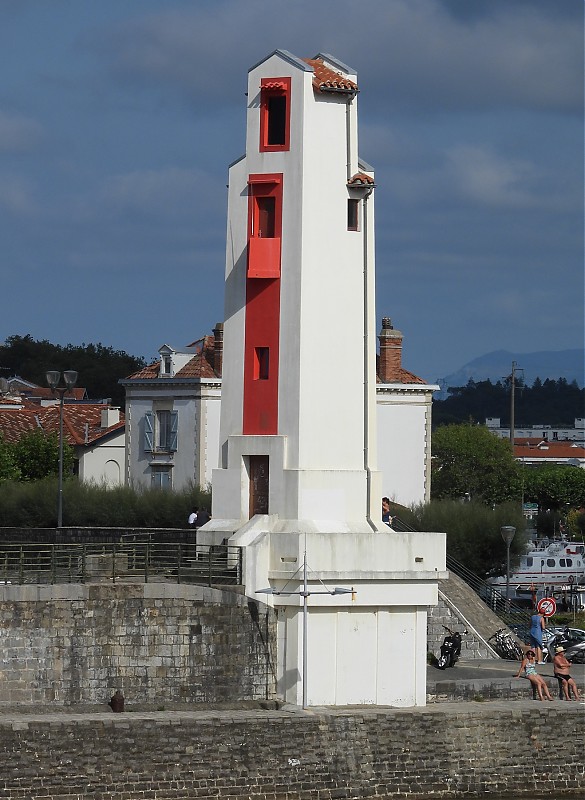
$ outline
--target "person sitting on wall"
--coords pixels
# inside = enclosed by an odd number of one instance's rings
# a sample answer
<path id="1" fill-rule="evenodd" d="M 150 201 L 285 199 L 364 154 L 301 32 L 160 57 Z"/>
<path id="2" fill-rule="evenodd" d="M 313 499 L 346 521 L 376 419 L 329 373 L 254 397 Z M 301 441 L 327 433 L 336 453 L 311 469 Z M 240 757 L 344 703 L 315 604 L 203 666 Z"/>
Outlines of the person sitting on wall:
<path id="1" fill-rule="evenodd" d="M 525 676 L 536 690 L 540 701 L 543 701 L 545 695 L 547 700 L 554 701 L 549 691 L 548 685 L 542 676 L 538 675 L 535 664 L 535 652 L 532 650 L 527 650 L 525 656 L 515 677 L 519 677 L 524 669 Z"/>
<path id="2" fill-rule="evenodd" d="M 196 527 L 196 525 L 198 517 L 198 512 L 199 510 L 196 506 L 193 511 L 189 514 L 188 521 L 189 528 L 190 527 Z"/>
<path id="3" fill-rule="evenodd" d="M 564 654 L 565 650 L 563 646 L 558 646 L 555 651 L 555 655 L 553 660 L 554 670 L 554 675 L 559 681 L 560 686 L 562 687 L 563 697 L 567 701 L 571 699 L 570 695 L 573 694 L 573 700 L 578 701 L 581 699 L 578 688 L 575 681 L 570 675 L 570 670 L 571 664 Z"/>

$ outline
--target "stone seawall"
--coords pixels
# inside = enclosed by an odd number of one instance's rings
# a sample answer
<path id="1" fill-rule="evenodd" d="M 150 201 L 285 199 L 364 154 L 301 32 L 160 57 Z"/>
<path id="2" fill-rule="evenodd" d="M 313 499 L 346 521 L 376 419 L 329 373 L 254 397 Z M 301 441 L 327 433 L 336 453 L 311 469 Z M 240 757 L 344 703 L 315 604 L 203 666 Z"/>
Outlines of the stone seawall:
<path id="1" fill-rule="evenodd" d="M 265 605 L 260 613 L 256 604 L 236 592 L 196 586 L 163 583 L 131 584 L 106 582 L 90 584 L 0 586 L 0 706 L 10 704 L 104 704 L 118 688 L 133 703 L 146 703 L 156 707 L 169 702 L 194 703 L 215 703 L 272 699 L 275 691 L 274 664 L 275 616 Z"/>
<path id="2" fill-rule="evenodd" d="M 16 798 L 137 800 L 141 798 L 229 798 L 233 800 L 307 800 L 317 798 L 448 798 L 493 795 L 576 797 L 585 792 L 583 753 L 585 715 L 578 703 L 542 706 L 529 702 L 447 705 L 422 709 L 375 709 L 353 710 L 194 712 L 32 716 L 28 715 L 0 716 L 0 798 Z"/>

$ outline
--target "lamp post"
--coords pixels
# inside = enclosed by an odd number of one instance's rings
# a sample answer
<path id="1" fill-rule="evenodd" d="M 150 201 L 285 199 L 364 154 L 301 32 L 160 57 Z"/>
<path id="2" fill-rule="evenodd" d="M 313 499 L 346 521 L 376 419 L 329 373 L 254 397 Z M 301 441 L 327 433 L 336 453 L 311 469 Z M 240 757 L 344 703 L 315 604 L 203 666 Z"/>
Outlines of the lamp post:
<path id="1" fill-rule="evenodd" d="M 61 375 L 59 371 L 50 370 L 46 372 L 46 380 L 54 395 L 59 395 L 59 462 L 57 526 L 58 528 L 62 528 L 62 509 L 63 487 L 63 429 L 64 407 L 64 395 L 73 389 L 77 381 L 78 373 L 72 370 L 67 370 L 63 372 L 64 386 L 59 386 Z"/>
<path id="2" fill-rule="evenodd" d="M 326 594 L 331 595 L 354 594 L 354 590 L 350 588 L 336 587 L 332 589 L 315 590 L 309 591 L 308 586 L 306 547 L 305 546 L 302 570 L 303 568 L 303 586 L 302 590 L 294 591 L 285 591 L 286 583 L 282 590 L 271 588 L 262 589 L 255 592 L 259 594 L 279 595 L 286 596 L 297 595 L 303 597 L 303 633 L 302 642 L 303 646 L 302 659 L 302 708 L 307 709 L 308 657 L 308 639 L 307 635 L 308 629 L 308 597 L 314 594 Z M 296 571 L 289 581 L 297 574 L 298 570 Z"/>
<path id="3" fill-rule="evenodd" d="M 516 529 L 514 526 L 501 526 L 501 536 L 506 544 L 507 552 L 506 584 L 506 602 L 509 606 L 509 594 L 510 572 L 510 546 L 515 535 Z"/>

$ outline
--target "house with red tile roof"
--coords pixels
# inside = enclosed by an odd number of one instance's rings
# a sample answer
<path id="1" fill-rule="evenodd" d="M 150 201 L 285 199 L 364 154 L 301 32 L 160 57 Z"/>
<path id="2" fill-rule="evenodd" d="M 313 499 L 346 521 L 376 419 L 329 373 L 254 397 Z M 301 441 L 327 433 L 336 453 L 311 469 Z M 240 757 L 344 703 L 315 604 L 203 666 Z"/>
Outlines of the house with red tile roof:
<path id="1" fill-rule="evenodd" d="M 166 489 L 180 490 L 192 483 L 205 486 L 211 483 L 211 472 L 218 464 L 223 338 L 223 323 L 217 323 L 212 335 L 205 336 L 182 349 L 176 349 L 166 344 L 160 348 L 158 360 L 121 381 L 126 393 L 126 481 L 129 485 Z"/>
<path id="2" fill-rule="evenodd" d="M 74 469 L 80 480 L 119 485 L 125 481 L 125 422 L 120 410 L 105 403 L 80 401 L 86 394 L 86 390 L 81 388 L 70 398 L 66 396 L 63 408 L 63 427 L 64 439 L 74 450 Z M 43 388 L 28 384 L 24 396 L 19 393 L 18 383 L 11 385 L 10 393 L 0 397 L 0 432 L 6 442 L 15 442 L 28 433 L 39 430 L 47 434 L 59 434 L 59 401 L 45 392 Z"/>
<path id="3" fill-rule="evenodd" d="M 538 441 L 531 439 L 521 439 L 515 438 L 514 445 L 514 456 L 516 460 L 526 465 L 535 467 L 545 465 L 554 465 L 573 466 L 585 468 L 585 442 L 548 440 L 542 439 Z"/>

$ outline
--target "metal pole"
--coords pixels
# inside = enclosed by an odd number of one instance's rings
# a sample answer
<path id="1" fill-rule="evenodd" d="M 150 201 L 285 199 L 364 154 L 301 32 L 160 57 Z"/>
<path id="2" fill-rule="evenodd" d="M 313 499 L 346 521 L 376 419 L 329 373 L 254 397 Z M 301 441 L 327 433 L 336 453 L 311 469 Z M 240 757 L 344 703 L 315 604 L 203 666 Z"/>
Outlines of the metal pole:
<path id="1" fill-rule="evenodd" d="M 516 363 L 515 361 L 512 362 L 511 383 L 511 396 L 510 419 L 510 441 L 513 453 L 514 448 L 515 428 L 515 379 Z"/>
<path id="2" fill-rule="evenodd" d="M 58 390 L 60 397 L 59 428 L 59 460 L 58 483 L 58 502 L 57 525 L 58 529 L 62 527 L 63 492 L 63 428 L 64 406 L 64 396 L 65 390 Z"/>
<path id="3" fill-rule="evenodd" d="M 507 545 L 507 561 L 506 584 L 506 601 L 509 607 L 509 596 L 510 574 L 510 543 L 508 540 Z"/>
<path id="4" fill-rule="evenodd" d="M 306 544 L 305 545 L 303 572 L 303 645 L 302 668 L 303 672 L 302 679 L 302 705 L 303 709 L 307 708 L 307 665 L 308 661 L 307 646 L 308 601 L 307 574 Z"/>

